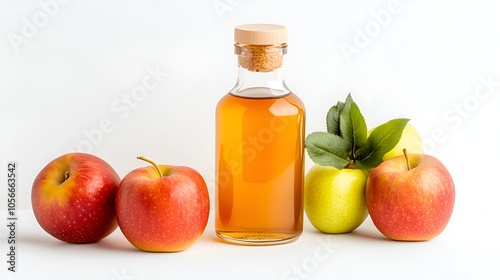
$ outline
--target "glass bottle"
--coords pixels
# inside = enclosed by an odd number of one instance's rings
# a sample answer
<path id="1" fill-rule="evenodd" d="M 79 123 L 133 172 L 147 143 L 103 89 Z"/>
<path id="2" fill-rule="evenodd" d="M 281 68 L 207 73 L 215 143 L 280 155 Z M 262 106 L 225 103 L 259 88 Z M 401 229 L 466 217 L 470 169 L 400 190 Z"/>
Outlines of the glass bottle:
<path id="1" fill-rule="evenodd" d="M 302 233 L 303 221 L 303 198 L 305 112 L 303 103 L 286 85 L 283 78 L 283 56 L 287 51 L 287 30 L 285 26 L 264 24 L 241 25 L 235 28 L 235 52 L 238 56 L 238 79 L 235 87 L 218 102 L 216 114 L 216 233 L 219 238 L 232 243 L 251 245 L 269 245 L 287 243 L 297 240 Z"/>

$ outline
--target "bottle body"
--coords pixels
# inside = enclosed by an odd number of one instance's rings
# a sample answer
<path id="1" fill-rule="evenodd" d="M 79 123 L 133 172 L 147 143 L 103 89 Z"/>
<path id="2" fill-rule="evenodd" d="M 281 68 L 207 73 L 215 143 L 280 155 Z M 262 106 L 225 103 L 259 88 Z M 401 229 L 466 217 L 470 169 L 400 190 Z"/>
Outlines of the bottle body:
<path id="1" fill-rule="evenodd" d="M 216 111 L 216 233 L 220 238 L 233 243 L 264 245 L 286 243 L 296 240 L 302 232 L 303 218 L 303 194 L 305 115 L 303 102 L 294 94 L 289 92 L 280 95 L 272 94 L 270 89 L 255 87 L 236 94 L 228 93 L 219 101 Z"/>

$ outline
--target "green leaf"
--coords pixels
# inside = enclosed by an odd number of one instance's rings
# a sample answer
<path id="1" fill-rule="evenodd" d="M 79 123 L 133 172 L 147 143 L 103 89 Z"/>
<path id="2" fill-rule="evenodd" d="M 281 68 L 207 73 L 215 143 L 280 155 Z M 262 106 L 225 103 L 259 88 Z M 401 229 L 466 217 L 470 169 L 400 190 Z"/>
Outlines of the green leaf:
<path id="1" fill-rule="evenodd" d="M 384 161 L 382 160 L 379 162 L 380 159 L 371 158 L 371 159 L 362 160 L 358 160 L 356 161 L 356 165 L 364 169 L 371 169 L 376 167 L 381 163 Z"/>
<path id="2" fill-rule="evenodd" d="M 357 159 L 356 163 L 357 165 L 363 168 L 374 168 L 383 162 L 383 156 L 397 145 L 401 137 L 403 131 L 409 119 L 395 119 L 381 125 L 374 129 L 368 138 L 367 144 L 356 152 Z"/>
<path id="3" fill-rule="evenodd" d="M 352 144 L 353 142 L 352 136 L 352 132 L 346 124 L 350 119 L 350 109 L 353 102 L 352 98 L 350 92 L 346 98 L 345 103 L 343 110 L 342 110 L 339 118 L 340 136 L 345 139 Z M 346 119 L 349 118 L 349 120 Z"/>
<path id="4" fill-rule="evenodd" d="M 349 94 L 346 99 L 345 105 L 343 110 L 340 116 L 340 127 L 341 133 L 343 138 L 347 140 L 351 143 L 354 150 L 355 151 L 362 147 L 366 145 L 367 141 L 367 128 L 365 120 L 361 113 L 359 108 L 356 103 L 352 99 L 351 94 Z"/>
<path id="5" fill-rule="evenodd" d="M 343 102 L 339 101 L 338 101 L 337 105 L 331 107 L 327 114 L 326 123 L 327 121 L 327 131 L 332 134 L 336 135 L 341 136 L 340 129 L 340 115 L 343 109 L 345 104 Z"/>
<path id="6" fill-rule="evenodd" d="M 315 132 L 306 136 L 305 145 L 310 158 L 317 164 L 325 166 L 333 166 L 339 170 L 349 163 L 347 159 L 350 152 L 351 146 L 347 141 L 336 135 L 324 132 Z"/>

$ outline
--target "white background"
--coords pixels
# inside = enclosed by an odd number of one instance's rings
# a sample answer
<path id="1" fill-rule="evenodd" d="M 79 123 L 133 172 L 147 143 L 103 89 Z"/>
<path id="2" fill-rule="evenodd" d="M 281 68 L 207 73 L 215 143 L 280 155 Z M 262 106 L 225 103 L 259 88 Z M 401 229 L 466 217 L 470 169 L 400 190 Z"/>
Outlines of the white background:
<path id="1" fill-rule="evenodd" d="M 317 265 L 297 279 L 401 278 L 472 279 L 481 276 L 499 279 L 500 275 L 492 260 L 500 258 L 498 215 L 499 184 L 497 180 L 499 106 L 500 102 L 500 4 L 496 1 L 267 1 L 231 0 L 183 1 L 65 1 L 2 1 L 0 6 L 0 160 L 5 169 L 9 160 L 18 162 L 18 209 L 26 210 L 18 234 L 20 239 L 19 274 L 7 274 L 5 264 L 0 266 L 1 279 L 27 279 L 28 275 L 37 275 L 38 279 L 54 278 L 118 279 L 122 269 L 136 279 L 152 279 L 157 275 L 179 280 L 175 273 L 183 272 L 208 278 L 253 278 L 252 272 L 260 271 L 270 279 L 281 279 L 295 265 L 309 264 L 319 238 L 331 238 L 339 250 L 324 261 L 315 260 Z M 455 211 L 449 226 L 437 239 L 424 243 L 386 242 L 369 220 L 355 233 L 348 235 L 320 235 L 306 222 L 306 229 L 300 241 L 290 245 L 262 248 L 231 246 L 216 242 L 212 222 L 200 241 L 184 253 L 161 255 L 134 251 L 118 230 L 109 239 L 93 245 L 70 247 L 53 239 L 42 231 L 32 217 L 30 198 L 31 184 L 38 173 L 49 161 L 69 151 L 86 151 L 105 159 L 123 177 L 130 171 L 145 164 L 135 159 L 140 154 L 162 164 L 185 165 L 195 168 L 205 177 L 213 199 L 214 181 L 214 113 L 217 102 L 233 85 L 236 79 L 236 57 L 233 53 L 233 27 L 247 23 L 277 23 L 289 27 L 289 52 L 285 58 L 287 84 L 305 103 L 307 115 L 306 133 L 325 130 L 325 117 L 328 109 L 351 92 L 371 128 L 396 117 L 407 117 L 420 132 L 427 152 L 437 157 L 447 166 L 455 181 L 456 193 Z M 137 90 L 149 72 L 155 68 L 169 77 L 158 77 L 156 86 L 140 94 Z M 0 191 L 0 210 L 7 209 L 6 191 Z M 6 228 L 1 226 L 1 252 L 4 256 Z M 107 259 L 120 256 L 115 262 L 99 262 L 94 255 Z M 1 183 L 7 181 L 5 170 L 0 172 Z M 349 55 L 342 48 L 356 49 Z M 48 2 L 57 4 L 44 9 Z M 307 159 L 306 170 L 313 164 Z"/>

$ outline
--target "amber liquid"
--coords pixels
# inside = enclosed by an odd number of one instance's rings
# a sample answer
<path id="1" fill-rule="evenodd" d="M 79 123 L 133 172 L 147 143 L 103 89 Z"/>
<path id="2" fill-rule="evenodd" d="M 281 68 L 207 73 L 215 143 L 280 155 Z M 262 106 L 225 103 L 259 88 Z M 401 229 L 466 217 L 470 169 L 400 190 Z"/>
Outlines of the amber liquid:
<path id="1" fill-rule="evenodd" d="M 221 99 L 217 107 L 216 116 L 216 233 L 221 239 L 234 243 L 254 245 L 268 245 L 292 242 L 301 235 L 303 223 L 303 208 L 302 195 L 303 191 L 304 135 L 305 120 L 303 102 L 295 95 L 291 93 L 282 97 L 272 98 L 249 98 L 228 94 Z"/>

